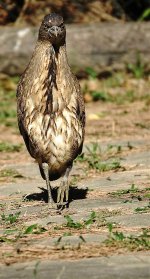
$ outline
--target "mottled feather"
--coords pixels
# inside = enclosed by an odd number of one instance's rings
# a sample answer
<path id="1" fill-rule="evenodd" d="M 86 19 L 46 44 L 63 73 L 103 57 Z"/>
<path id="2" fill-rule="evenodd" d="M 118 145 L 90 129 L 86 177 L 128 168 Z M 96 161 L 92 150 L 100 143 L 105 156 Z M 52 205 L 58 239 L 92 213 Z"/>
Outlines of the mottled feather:
<path id="1" fill-rule="evenodd" d="M 30 62 L 22 76 L 18 85 L 17 94 L 17 101 L 18 123 L 21 135 L 23 136 L 28 151 L 33 158 L 35 158 L 39 165 L 42 177 L 45 179 L 44 172 L 42 166 L 43 163 L 47 163 L 49 167 L 49 179 L 53 180 L 57 179 L 64 174 L 68 166 L 72 165 L 74 159 L 81 153 L 84 137 L 85 115 L 84 103 L 79 84 L 77 79 L 72 73 L 67 60 L 65 39 L 66 33 L 62 17 L 54 14 L 45 17 L 41 25 L 39 32 L 39 36 L 32 56 Z M 59 35 L 53 37 L 53 32 L 57 33 L 58 30 Z"/>

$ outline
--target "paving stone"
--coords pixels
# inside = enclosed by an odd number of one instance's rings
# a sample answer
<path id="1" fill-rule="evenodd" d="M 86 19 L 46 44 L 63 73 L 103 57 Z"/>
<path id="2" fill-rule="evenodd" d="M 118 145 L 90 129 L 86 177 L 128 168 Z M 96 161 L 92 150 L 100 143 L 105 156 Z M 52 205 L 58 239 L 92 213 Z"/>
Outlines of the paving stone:
<path id="1" fill-rule="evenodd" d="M 40 176 L 38 166 L 34 163 L 10 165 L 8 167 L 16 170 L 26 177 L 15 183 L 4 183 L 0 185 L 0 204 L 6 204 L 5 214 L 14 213 L 20 211 L 21 213 L 20 218 L 25 217 L 24 226 L 28 226 L 32 224 L 38 224 L 45 227 L 49 227 L 54 224 L 60 225 L 66 222 L 64 215 L 70 215 L 75 222 L 79 222 L 88 219 L 92 211 L 100 212 L 103 211 L 116 211 L 116 215 L 109 217 L 106 214 L 105 219 L 107 223 L 117 223 L 121 230 L 125 228 L 128 233 L 150 227 L 150 213 L 135 213 L 136 207 L 143 207 L 148 205 L 148 199 L 140 201 L 136 198 L 132 199 L 125 203 L 126 196 L 110 196 L 108 193 L 119 190 L 129 189 L 133 183 L 140 189 L 144 189 L 150 182 L 150 162 L 149 141 L 141 140 L 137 141 L 131 140 L 130 144 L 135 148 L 135 152 L 128 152 L 121 161 L 121 165 L 126 167 L 126 171 L 110 172 L 101 173 L 95 177 L 87 178 L 83 170 L 75 166 L 72 171 L 72 175 L 80 175 L 85 178 L 77 183 L 76 187 L 70 189 L 70 206 L 61 213 L 48 209 L 46 186 L 45 182 Z M 40 260 L 8 265 L 0 265 L 0 278 L 23 279 L 29 278 L 41 279 L 47 278 L 56 279 L 111 279 L 150 279 L 150 253 L 146 252 L 135 252 L 131 253 L 125 252 L 125 254 L 116 254 L 105 257 L 75 260 L 60 260 L 56 261 L 48 260 Z M 106 226 L 103 230 L 96 233 L 91 232 L 82 234 L 87 243 L 91 243 L 98 244 L 104 241 L 108 236 L 108 230 Z M 58 237 L 43 236 L 40 240 L 31 238 L 28 243 L 34 244 L 37 248 L 42 245 L 44 250 L 47 246 L 56 245 Z M 77 231 L 76 235 L 70 236 L 62 237 L 60 243 L 62 245 L 68 244 L 75 245 L 82 242 Z M 108 144 L 119 145 L 126 149 L 128 145 L 128 141 L 112 141 L 105 143 L 100 143 L 102 150 L 106 150 Z M 26 202 L 22 202 L 23 195 L 28 195 Z M 90 198 L 87 194 L 88 189 L 93 191 Z M 60 180 L 53 183 L 54 187 L 59 185 Z M 56 199 L 56 189 L 53 188 L 54 199 Z M 96 191 L 102 195 L 96 196 Z M 17 207 L 20 203 L 22 207 Z M 4 233 L 1 229 L 0 233 Z"/>
<path id="2" fill-rule="evenodd" d="M 82 233 L 82 238 L 81 238 L 79 233 L 77 236 L 62 236 L 60 243 L 60 247 L 62 245 L 67 245 L 67 244 L 71 245 L 75 245 L 83 242 L 83 240 L 82 239 L 83 238 L 86 243 L 100 243 L 107 239 L 107 235 L 105 234 L 95 234 L 89 233 L 91 234 L 83 234 Z M 41 239 L 39 244 L 39 242 L 40 241 L 32 241 L 32 243 L 34 243 L 38 248 L 38 244 L 41 248 L 41 246 L 49 247 L 48 246 L 56 245 L 57 241 L 58 241 L 59 237 L 48 237 L 50 238 Z"/>
<path id="3" fill-rule="evenodd" d="M 109 222 L 115 222 L 123 226 L 130 227 L 139 227 L 143 228 L 150 227 L 150 213 L 141 213 L 143 214 L 126 215 L 118 216 L 108 217 L 107 220 Z"/>
<path id="4" fill-rule="evenodd" d="M 97 189 L 105 192 L 108 191 L 115 191 L 119 189 L 125 189 L 130 188 L 133 183 L 136 184 L 140 184 L 141 182 L 145 182 L 145 183 L 150 181 L 150 174 L 149 169 L 143 169 L 141 170 L 133 170 L 121 172 L 112 173 L 104 177 L 98 177 L 86 179 L 78 183 L 78 187 L 88 187 L 88 189 Z"/>
<path id="5" fill-rule="evenodd" d="M 121 162 L 121 166 L 122 165 L 126 167 L 127 165 L 129 168 L 130 164 L 131 166 L 136 165 L 134 166 L 139 166 L 143 167 L 144 166 L 149 167 L 150 165 L 150 152 L 146 151 L 145 152 L 141 152 L 136 154 L 132 154 L 125 157 L 123 159 Z"/>
<path id="6" fill-rule="evenodd" d="M 128 279 L 150 279 L 150 253 L 138 253 L 138 255 L 133 253 L 134 254 L 118 255 L 114 255 L 109 257 L 105 257 L 89 259 L 85 259 L 73 261 L 66 261 L 62 260 L 58 261 L 37 261 L 15 264 L 8 266 L 0 265 L 0 278 L 3 279 L 27 279 L 25 278 L 32 279 L 34 278 L 39 279 L 44 279 L 48 278 L 55 279 L 102 279 Z"/>

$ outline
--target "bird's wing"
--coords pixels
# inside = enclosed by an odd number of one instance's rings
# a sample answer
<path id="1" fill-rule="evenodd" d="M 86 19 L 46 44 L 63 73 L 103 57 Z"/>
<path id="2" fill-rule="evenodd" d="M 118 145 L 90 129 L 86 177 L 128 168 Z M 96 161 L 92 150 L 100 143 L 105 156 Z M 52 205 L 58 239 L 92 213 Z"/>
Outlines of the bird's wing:
<path id="1" fill-rule="evenodd" d="M 18 119 L 18 126 L 21 134 L 24 140 L 26 147 L 28 151 L 32 158 L 33 157 L 34 159 L 34 155 L 32 151 L 30 141 L 27 133 L 25 129 L 21 120 L 22 119 Z"/>
<path id="2" fill-rule="evenodd" d="M 80 85 L 76 77 L 74 75 L 74 79 L 76 90 L 77 95 L 76 102 L 76 115 L 80 122 L 82 127 L 83 132 L 83 136 L 81 144 L 78 151 L 78 155 L 81 154 L 83 145 L 84 138 L 84 134 L 85 120 L 85 106 L 83 96 L 81 92 L 81 90 Z"/>
<path id="3" fill-rule="evenodd" d="M 32 157 L 34 158 L 33 152 L 31 150 L 31 144 L 29 139 L 28 134 L 25 128 L 23 122 L 24 122 L 23 119 L 22 115 L 23 117 L 24 104 L 23 99 L 21 97 L 21 93 L 20 93 L 22 89 L 21 86 L 21 82 L 19 82 L 17 89 L 17 110 L 18 122 L 18 126 L 20 133 L 22 136 L 24 140 L 26 147 L 28 151 L 31 156 Z"/>
<path id="4" fill-rule="evenodd" d="M 84 130 L 85 124 L 85 106 L 83 96 L 81 92 L 81 90 L 78 80 L 77 81 L 76 77 L 74 77 L 75 81 L 75 85 L 77 94 L 77 99 L 76 97 L 77 104 L 76 102 L 77 106 L 77 117 L 80 121 L 83 128 Z"/>

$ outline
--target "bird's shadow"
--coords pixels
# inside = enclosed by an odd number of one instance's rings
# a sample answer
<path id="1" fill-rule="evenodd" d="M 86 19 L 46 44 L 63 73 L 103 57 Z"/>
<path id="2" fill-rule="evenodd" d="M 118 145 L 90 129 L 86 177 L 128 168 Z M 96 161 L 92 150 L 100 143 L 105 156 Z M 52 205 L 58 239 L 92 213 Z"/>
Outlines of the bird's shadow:
<path id="1" fill-rule="evenodd" d="M 70 203 L 74 200 L 85 199 L 87 194 L 88 189 L 86 188 L 79 188 L 70 186 L 69 191 L 69 198 L 68 202 Z M 43 202 L 48 203 L 48 193 L 47 189 L 43 188 L 44 187 L 39 187 L 40 190 L 41 188 L 41 192 L 39 193 L 33 193 L 25 196 L 24 199 L 27 201 L 32 201 L 30 200 L 39 201 L 45 201 Z M 52 189 L 52 196 L 55 202 L 57 202 L 57 187 L 53 188 Z"/>

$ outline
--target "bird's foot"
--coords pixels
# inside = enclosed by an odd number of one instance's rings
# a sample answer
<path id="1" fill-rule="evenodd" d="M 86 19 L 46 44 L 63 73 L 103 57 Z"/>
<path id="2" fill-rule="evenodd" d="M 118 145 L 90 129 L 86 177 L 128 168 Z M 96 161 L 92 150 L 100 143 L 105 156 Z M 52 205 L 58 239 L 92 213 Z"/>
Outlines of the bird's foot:
<path id="1" fill-rule="evenodd" d="M 53 199 L 49 199 L 48 202 L 48 208 L 51 209 L 55 209 L 56 211 L 57 207 L 57 204 L 55 203 Z"/>
<path id="2" fill-rule="evenodd" d="M 56 203 L 48 203 L 48 209 L 57 210 L 58 208 Z"/>
<path id="3" fill-rule="evenodd" d="M 63 209 L 67 207 L 68 203 L 69 189 L 69 188 L 68 184 L 61 183 L 60 187 L 58 188 L 57 199 L 57 205 L 59 209 Z M 65 198 L 65 202 L 64 200 Z"/>

